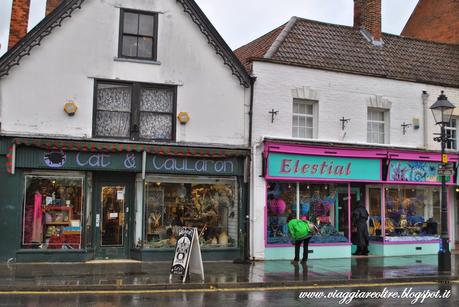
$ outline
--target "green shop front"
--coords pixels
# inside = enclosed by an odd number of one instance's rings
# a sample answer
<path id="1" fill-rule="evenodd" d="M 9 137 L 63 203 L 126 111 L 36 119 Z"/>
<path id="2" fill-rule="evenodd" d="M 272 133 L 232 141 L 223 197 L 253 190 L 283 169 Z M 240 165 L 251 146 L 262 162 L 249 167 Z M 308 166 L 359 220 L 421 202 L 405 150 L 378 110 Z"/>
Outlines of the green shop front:
<path id="1" fill-rule="evenodd" d="M 2 231 L 11 235 L 3 239 L 0 256 L 3 261 L 11 259 L 18 261 L 83 261 L 95 259 L 133 259 L 151 261 L 172 259 L 178 232 L 181 226 L 197 227 L 200 234 L 200 241 L 204 260 L 233 260 L 243 257 L 244 226 L 242 217 L 245 211 L 246 187 L 244 180 L 244 165 L 246 150 L 235 149 L 118 143 L 113 143 L 15 138 L 2 140 L 0 159 L 4 162 L 0 178 L 2 185 L 0 195 L 2 199 L 0 225 Z"/>
<path id="2" fill-rule="evenodd" d="M 290 259 L 293 254 L 293 248 L 288 235 L 287 221 L 291 218 L 307 219 L 313 221 L 320 231 L 311 238 L 309 248 L 310 258 L 349 258 L 356 247 L 353 243 L 352 211 L 360 204 L 364 205 L 369 213 L 368 227 L 370 236 L 370 253 L 374 255 L 392 256 L 405 255 L 436 254 L 439 248 L 440 222 L 440 186 L 441 178 L 438 174 L 440 155 L 432 152 L 378 148 L 295 144 L 273 140 L 264 142 L 264 177 L 266 182 L 265 199 L 265 221 L 264 225 L 265 259 Z M 455 183 L 455 176 L 451 176 L 447 178 L 448 200 L 448 219 L 449 225 L 454 225 Z M 457 155 L 449 155 L 450 163 L 457 163 Z M 449 231 L 451 240 L 454 234 L 450 226 Z"/>

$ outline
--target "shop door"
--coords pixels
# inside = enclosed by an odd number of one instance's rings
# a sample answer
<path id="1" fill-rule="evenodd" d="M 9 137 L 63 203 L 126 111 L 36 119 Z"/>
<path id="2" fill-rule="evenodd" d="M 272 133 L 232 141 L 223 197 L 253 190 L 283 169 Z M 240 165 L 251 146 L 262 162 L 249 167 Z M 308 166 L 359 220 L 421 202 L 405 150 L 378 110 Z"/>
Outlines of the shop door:
<path id="1" fill-rule="evenodd" d="M 360 201 L 360 188 L 353 187 L 350 191 L 350 196 L 347 189 L 338 189 L 338 205 L 336 209 L 338 218 L 338 230 L 344 234 L 349 240 L 349 228 L 352 224 L 352 220 L 349 226 L 349 217 L 350 219 L 349 211 L 352 213 L 352 210 L 355 209 Z M 348 212 L 348 206 L 350 200 L 350 207 Z M 337 213 L 339 208 L 339 214 Z"/>
<path id="2" fill-rule="evenodd" d="M 95 192 L 94 213 L 95 222 L 94 220 L 95 229 L 94 233 L 95 259 L 120 259 L 129 258 L 129 248 L 130 244 L 129 240 L 130 206 L 130 197 L 129 184 L 126 182 L 99 182 L 96 186 Z"/>

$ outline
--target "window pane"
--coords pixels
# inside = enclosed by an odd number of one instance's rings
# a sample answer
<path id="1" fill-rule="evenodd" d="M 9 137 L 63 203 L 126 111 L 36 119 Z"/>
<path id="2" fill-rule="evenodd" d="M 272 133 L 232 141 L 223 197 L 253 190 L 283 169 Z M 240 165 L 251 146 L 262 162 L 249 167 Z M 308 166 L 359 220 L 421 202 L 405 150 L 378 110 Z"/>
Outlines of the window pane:
<path id="1" fill-rule="evenodd" d="M 385 189 L 386 215 L 385 229 L 386 235 L 386 240 L 391 241 L 398 240 L 394 237 L 402 236 L 406 237 L 413 236 L 422 236 L 437 237 L 440 232 L 440 192 L 438 187 L 434 187 L 398 186 Z"/>
<path id="2" fill-rule="evenodd" d="M 97 111 L 96 118 L 96 127 L 95 132 L 97 136 L 122 137 L 130 137 L 130 113 L 118 112 L 101 111 Z"/>
<path id="3" fill-rule="evenodd" d="M 293 113 L 298 113 L 299 111 L 299 104 L 298 103 L 294 103 L 293 108 Z"/>
<path id="4" fill-rule="evenodd" d="M 26 176 L 26 189 L 24 203 L 22 248 L 50 249 L 81 249 L 81 234 L 83 201 L 83 178 L 77 178 L 49 177 L 41 176 Z"/>
<path id="5" fill-rule="evenodd" d="M 303 138 L 307 137 L 306 136 L 306 133 L 305 128 L 300 128 L 302 127 L 298 128 L 299 133 L 298 136 L 298 137 Z"/>
<path id="6" fill-rule="evenodd" d="M 299 113 L 304 114 L 306 113 L 306 107 L 304 103 L 300 103 L 302 104 L 299 104 Z"/>
<path id="7" fill-rule="evenodd" d="M 293 116 L 293 126 L 298 126 L 299 124 L 299 120 L 298 116 Z"/>
<path id="8" fill-rule="evenodd" d="M 306 127 L 311 128 L 313 127 L 313 118 L 311 117 L 307 117 L 306 120 Z"/>
<path id="9" fill-rule="evenodd" d="M 307 104 L 306 106 L 305 104 L 306 110 L 306 114 L 312 115 L 313 113 L 313 105 L 309 104 Z"/>
<path id="10" fill-rule="evenodd" d="M 139 37 L 138 40 L 138 57 L 148 58 L 152 58 L 153 56 L 153 39 L 151 38 L 143 37 Z"/>
<path id="11" fill-rule="evenodd" d="M 103 84 L 99 83 L 97 87 L 97 110 L 117 111 L 130 112 L 131 110 L 131 87 L 122 85 Z"/>
<path id="12" fill-rule="evenodd" d="M 123 38 L 122 55 L 126 56 L 135 57 L 137 56 L 137 37 L 129 36 L 124 35 Z"/>
<path id="13" fill-rule="evenodd" d="M 299 117 L 299 126 L 304 127 L 306 126 L 306 118 L 304 117 Z"/>
<path id="14" fill-rule="evenodd" d="M 305 129 L 305 137 L 308 138 L 313 138 L 313 129 L 308 127 L 308 128 Z"/>
<path id="15" fill-rule="evenodd" d="M 138 34 L 138 14 L 127 12 L 124 13 L 123 29 L 123 33 L 136 34 Z"/>
<path id="16" fill-rule="evenodd" d="M 172 119 L 173 119 L 172 115 L 157 114 L 151 113 L 142 112 L 140 115 L 140 138 L 157 139 L 172 139 Z"/>
<path id="17" fill-rule="evenodd" d="M 234 182 L 205 182 L 201 183 L 195 182 L 160 182 L 155 181 L 146 183 L 145 192 L 145 248 L 156 248 L 175 247 L 178 232 L 182 226 L 203 228 L 201 244 L 202 248 L 225 248 L 238 246 L 238 194 Z"/>
<path id="18" fill-rule="evenodd" d="M 153 36 L 154 32 L 154 16 L 152 15 L 140 15 L 139 23 L 140 21 L 139 28 L 139 35 Z"/>
<path id="19" fill-rule="evenodd" d="M 370 236 L 374 236 L 378 237 L 382 235 L 381 230 L 382 232 L 381 221 L 381 188 L 369 188 L 369 216 L 370 214 L 369 221 L 369 232 Z"/>
<path id="20" fill-rule="evenodd" d="M 173 112 L 173 90 L 169 89 L 153 88 L 142 88 L 140 96 L 141 101 L 140 102 L 140 111 L 161 112 Z"/>

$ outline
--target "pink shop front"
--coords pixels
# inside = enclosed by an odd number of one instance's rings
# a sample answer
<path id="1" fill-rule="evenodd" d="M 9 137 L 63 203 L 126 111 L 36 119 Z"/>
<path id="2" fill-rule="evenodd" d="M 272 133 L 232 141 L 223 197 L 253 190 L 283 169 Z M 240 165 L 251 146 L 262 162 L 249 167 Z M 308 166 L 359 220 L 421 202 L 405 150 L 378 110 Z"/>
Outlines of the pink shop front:
<path id="1" fill-rule="evenodd" d="M 265 247 L 265 259 L 290 259 L 293 254 L 293 248 L 288 236 L 287 223 L 289 216 L 313 221 L 317 224 L 320 232 L 311 239 L 309 248 L 310 258 L 333 258 L 350 257 L 355 248 L 352 244 L 352 210 L 361 203 L 365 204 L 370 216 L 368 223 L 370 238 L 370 253 L 374 255 L 394 256 L 401 255 L 436 254 L 439 248 L 441 179 L 438 175 L 441 155 L 435 152 L 382 148 L 330 146 L 294 144 L 276 141 L 266 141 L 264 145 L 263 161 L 264 177 L 266 183 L 265 196 L 266 200 L 264 225 Z M 448 225 L 454 225 L 453 208 L 456 204 L 456 175 L 446 178 L 448 194 Z M 457 155 L 449 155 L 449 161 L 457 165 Z M 454 243 L 454 234 L 449 226 L 450 239 Z"/>

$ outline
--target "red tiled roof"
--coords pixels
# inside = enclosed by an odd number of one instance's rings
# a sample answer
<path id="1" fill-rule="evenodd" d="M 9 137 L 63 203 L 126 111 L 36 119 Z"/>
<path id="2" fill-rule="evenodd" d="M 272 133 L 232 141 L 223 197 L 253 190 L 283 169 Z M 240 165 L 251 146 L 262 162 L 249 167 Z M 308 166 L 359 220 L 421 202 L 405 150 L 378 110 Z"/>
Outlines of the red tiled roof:
<path id="1" fill-rule="evenodd" d="M 279 28 L 237 50 L 238 56 L 245 66 L 249 67 L 252 58 L 264 58 L 263 60 L 320 69 L 409 81 L 459 87 L 459 45 L 451 45 L 413 39 L 387 34 L 382 34 L 383 46 L 375 46 L 364 37 L 360 31 L 351 27 L 331 24 L 297 18 L 293 25 L 286 33 L 282 34 L 283 40 L 269 57 L 266 57 L 266 51 L 274 44 L 273 32 L 280 31 Z M 256 42 L 262 40 L 262 44 Z"/>
<path id="2" fill-rule="evenodd" d="M 279 35 L 284 28 L 286 24 L 284 24 L 264 35 L 245 45 L 240 47 L 234 51 L 236 56 L 244 66 L 250 74 L 251 68 L 251 63 L 250 58 L 256 57 L 257 58 L 262 58 Z"/>

